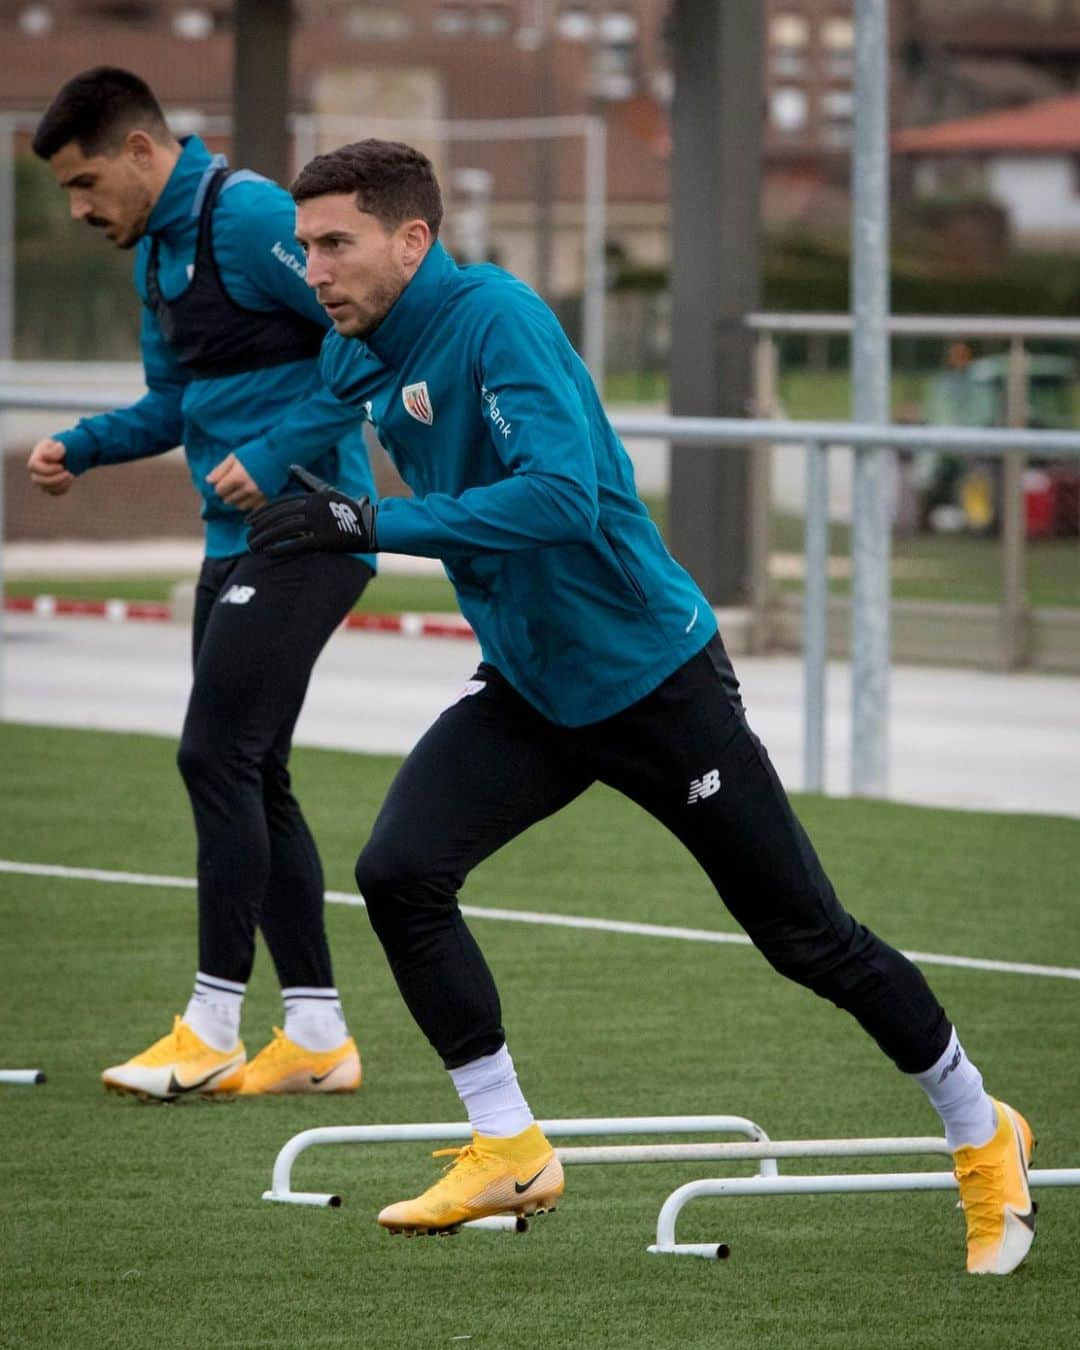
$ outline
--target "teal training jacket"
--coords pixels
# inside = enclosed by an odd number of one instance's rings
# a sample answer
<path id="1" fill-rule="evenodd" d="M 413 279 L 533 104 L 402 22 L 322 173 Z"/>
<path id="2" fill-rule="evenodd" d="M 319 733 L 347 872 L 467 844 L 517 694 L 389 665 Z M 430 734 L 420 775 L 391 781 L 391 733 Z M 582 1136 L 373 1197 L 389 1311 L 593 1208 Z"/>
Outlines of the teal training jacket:
<path id="1" fill-rule="evenodd" d="M 177 363 L 147 302 L 146 271 L 152 238 L 159 243 L 159 284 L 166 299 L 175 299 L 188 285 L 193 267 L 202 194 L 212 169 L 225 162 L 195 137 L 185 138 L 181 155 L 153 210 L 135 255 L 135 284 L 143 303 L 141 348 L 148 393 L 132 406 L 84 420 L 55 436 L 66 446 L 65 465 L 74 473 L 156 455 L 183 443 L 194 484 L 201 498 L 207 557 L 227 557 L 246 552 L 244 516 L 220 500 L 204 476 L 232 451 L 269 500 L 284 494 L 290 463 L 299 462 L 352 495 L 374 494 L 374 486 L 362 433 L 363 413 L 336 400 L 320 381 L 318 357 L 226 376 L 193 380 Z M 269 311 L 289 309 L 328 329 L 330 321 L 306 284 L 304 259 L 295 241 L 295 206 L 285 189 L 247 170 L 228 180 L 213 216 L 213 248 L 222 281 L 230 297 L 246 309 Z"/>
<path id="2" fill-rule="evenodd" d="M 546 304 L 524 284 L 493 265 L 459 267 L 437 242 L 385 319 L 364 342 L 329 334 L 322 347 L 323 381 L 339 398 L 364 407 L 414 497 L 383 500 L 377 520 L 378 545 L 383 550 L 441 558 L 485 656 L 538 711 L 556 723 L 577 727 L 611 716 L 649 693 L 704 646 L 717 630 L 714 615 L 701 591 L 666 549 L 636 492 L 631 461 L 605 415 L 589 374 Z"/>

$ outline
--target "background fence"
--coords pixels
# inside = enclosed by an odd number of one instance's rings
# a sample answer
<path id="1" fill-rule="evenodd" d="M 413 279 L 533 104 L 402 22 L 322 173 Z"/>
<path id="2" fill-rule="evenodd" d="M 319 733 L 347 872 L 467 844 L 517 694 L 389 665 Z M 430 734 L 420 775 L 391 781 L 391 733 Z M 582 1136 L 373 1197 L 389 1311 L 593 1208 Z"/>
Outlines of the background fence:
<path id="1" fill-rule="evenodd" d="M 616 430 L 628 440 L 661 438 L 676 444 L 738 447 L 753 444 L 757 456 L 767 456 L 775 444 L 800 445 L 806 456 L 807 506 L 803 541 L 804 581 L 801 614 L 801 643 L 804 654 L 804 786 L 817 791 L 823 786 L 825 733 L 824 724 L 826 667 L 830 649 L 828 478 L 828 448 L 838 445 L 900 451 L 944 451 L 962 457 L 990 457 L 1003 463 L 1032 457 L 1051 462 L 1080 456 L 1080 432 L 949 428 L 821 422 L 800 423 L 751 419 L 674 418 L 632 414 L 614 418 Z M 12 409 L 63 411 L 84 407 L 106 409 L 116 405 L 118 390 L 76 396 L 30 392 L 15 386 L 0 385 L 0 415 Z M 1001 649 L 1010 665 L 1028 650 L 1014 647 L 1023 618 L 1013 609 L 1017 595 L 1006 585 L 999 610 Z M 769 604 L 750 607 L 748 628 L 753 646 L 769 638 Z M 887 549 L 853 554 L 852 568 L 865 577 L 889 562 Z M 888 688 L 887 653 L 884 668 L 872 661 L 865 674 L 872 688 Z M 870 636 L 856 623 L 850 634 L 850 650 L 857 657 Z M 1005 498 L 1006 531 L 1015 530 L 1022 507 Z M 859 698 L 860 666 L 856 660 L 854 698 Z M 852 750 L 856 761 L 862 751 L 857 738 Z M 751 595 L 767 595 L 767 590 L 751 586 Z M 881 588 L 888 595 L 891 583 L 882 577 Z M 1074 634 L 1080 654 L 1080 622 Z M 861 781 L 857 764 L 852 780 Z M 0 567 L 3 560 L 3 541 L 0 537 Z"/>

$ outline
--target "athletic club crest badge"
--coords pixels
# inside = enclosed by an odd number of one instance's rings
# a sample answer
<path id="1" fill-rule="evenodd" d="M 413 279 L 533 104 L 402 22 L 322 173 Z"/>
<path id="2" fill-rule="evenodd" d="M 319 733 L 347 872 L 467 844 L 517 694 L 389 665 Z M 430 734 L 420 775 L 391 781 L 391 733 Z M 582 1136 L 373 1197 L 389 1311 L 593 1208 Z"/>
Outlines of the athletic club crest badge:
<path id="1" fill-rule="evenodd" d="M 405 409 L 414 419 L 429 426 L 433 424 L 434 416 L 430 397 L 426 381 L 422 381 L 402 387 L 402 398 Z"/>

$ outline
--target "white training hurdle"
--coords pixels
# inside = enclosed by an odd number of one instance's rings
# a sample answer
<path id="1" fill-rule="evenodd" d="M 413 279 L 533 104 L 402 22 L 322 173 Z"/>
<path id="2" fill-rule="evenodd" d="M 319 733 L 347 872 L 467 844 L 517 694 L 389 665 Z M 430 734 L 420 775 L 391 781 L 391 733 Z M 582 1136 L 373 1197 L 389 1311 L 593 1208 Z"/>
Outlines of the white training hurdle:
<path id="1" fill-rule="evenodd" d="M 291 1185 L 292 1166 L 300 1154 L 312 1147 L 329 1144 L 432 1141 L 467 1142 L 473 1137 L 468 1123 L 458 1122 L 371 1125 L 315 1128 L 296 1134 L 281 1148 L 273 1167 L 271 1189 L 263 1193 L 264 1201 L 324 1207 L 340 1207 L 341 1197 L 336 1194 L 294 1191 Z M 739 1133 L 758 1146 L 769 1144 L 768 1136 L 758 1125 L 743 1116 L 669 1116 L 560 1119 L 539 1122 L 548 1137 L 568 1137 L 699 1133 L 710 1134 Z M 710 1151 L 725 1145 L 709 1144 L 635 1145 L 618 1148 L 621 1162 L 671 1161 L 674 1157 L 699 1161 L 716 1155 Z M 611 1162 L 610 1147 L 557 1149 L 563 1163 Z M 760 1170 L 762 1176 L 776 1175 L 775 1161 L 763 1153 Z M 513 1215 L 505 1223 L 491 1224 L 482 1220 L 467 1226 L 515 1227 Z"/>
<path id="2" fill-rule="evenodd" d="M 701 1197 L 822 1194 L 827 1193 L 868 1193 L 959 1189 L 955 1177 L 951 1172 L 876 1173 L 829 1175 L 796 1175 L 698 1180 L 679 1187 L 665 1201 L 658 1216 L 656 1243 L 647 1248 L 648 1253 L 662 1255 L 690 1255 L 709 1259 L 724 1258 L 729 1252 L 724 1243 L 676 1243 L 675 1226 L 678 1215 L 690 1200 Z M 1080 1169 L 1035 1169 L 1028 1172 L 1029 1185 L 1033 1187 L 1080 1186 Z M 786 1156 L 849 1156 L 892 1153 L 947 1152 L 943 1140 L 936 1140 L 936 1149 L 838 1148 L 826 1154 L 816 1151 Z M 848 1145 L 895 1144 L 897 1140 L 851 1140 L 819 1141 Z"/>
<path id="3" fill-rule="evenodd" d="M 860 1173 L 823 1176 L 780 1174 L 777 1159 L 922 1155 L 951 1155 L 945 1140 L 939 1137 L 896 1137 L 773 1141 L 758 1124 L 742 1116 L 659 1116 L 541 1120 L 540 1124 L 548 1138 L 627 1135 L 742 1134 L 748 1142 L 700 1142 L 556 1147 L 563 1165 L 585 1165 L 704 1161 L 757 1161 L 758 1173 L 753 1177 L 695 1180 L 677 1188 L 665 1201 L 658 1216 L 656 1242 L 646 1249 L 650 1254 L 724 1258 L 729 1250 L 726 1243 L 678 1243 L 675 1234 L 676 1222 L 687 1202 L 700 1197 L 818 1194 L 952 1189 L 958 1186 L 952 1172 Z M 310 1147 L 329 1144 L 428 1141 L 468 1141 L 472 1136 L 468 1125 L 461 1122 L 320 1127 L 295 1134 L 281 1149 L 274 1163 L 271 1189 L 263 1193 L 264 1201 L 335 1208 L 342 1203 L 339 1194 L 294 1191 L 290 1181 L 295 1160 Z M 1080 1169 L 1031 1170 L 1031 1186 L 1080 1186 Z M 469 1228 L 527 1231 L 527 1220 L 508 1213 L 466 1223 Z"/>
<path id="4" fill-rule="evenodd" d="M 41 1071 L 36 1069 L 20 1070 L 0 1069 L 0 1083 L 32 1085 L 44 1083 L 47 1076 Z"/>

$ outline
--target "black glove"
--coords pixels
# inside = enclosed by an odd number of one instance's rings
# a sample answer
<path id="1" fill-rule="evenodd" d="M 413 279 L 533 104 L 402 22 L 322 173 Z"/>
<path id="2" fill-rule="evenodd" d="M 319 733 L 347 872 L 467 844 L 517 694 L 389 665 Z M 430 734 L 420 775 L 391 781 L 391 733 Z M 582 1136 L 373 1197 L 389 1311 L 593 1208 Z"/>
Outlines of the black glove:
<path id="1" fill-rule="evenodd" d="M 290 477 L 302 486 L 307 495 L 286 498 L 257 509 L 249 518 L 248 545 L 253 553 L 263 552 L 273 556 L 291 555 L 317 551 L 336 553 L 367 553 L 377 550 L 375 538 L 376 505 L 367 496 L 355 499 L 339 491 L 298 465 L 291 465 Z"/>

